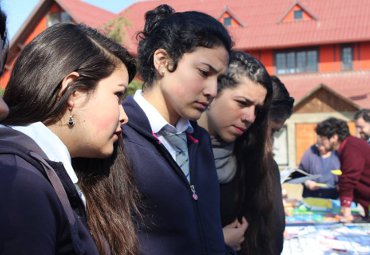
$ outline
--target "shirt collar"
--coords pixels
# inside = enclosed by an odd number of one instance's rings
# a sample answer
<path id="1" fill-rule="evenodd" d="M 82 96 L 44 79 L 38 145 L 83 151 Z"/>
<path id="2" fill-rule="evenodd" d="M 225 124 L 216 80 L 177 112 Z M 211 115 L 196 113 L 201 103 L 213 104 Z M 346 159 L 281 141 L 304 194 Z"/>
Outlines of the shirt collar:
<path id="1" fill-rule="evenodd" d="M 183 119 L 185 118 L 180 118 L 175 127 L 168 123 L 164 118 L 153 105 L 148 102 L 142 95 L 142 90 L 137 90 L 133 98 L 140 107 L 144 112 L 149 121 L 151 128 L 154 133 L 158 133 L 164 128 L 173 133 L 183 133 L 181 132 L 193 133 L 193 128 L 189 120 Z"/>
<path id="2" fill-rule="evenodd" d="M 63 165 L 67 173 L 74 184 L 78 182 L 77 176 L 72 166 L 71 162 L 71 158 L 68 150 L 64 143 L 60 139 L 57 135 L 56 135 L 48 128 L 41 122 L 36 122 L 25 126 L 11 126 L 11 128 L 23 133 L 28 136 L 32 138 L 36 143 L 44 152 L 47 156 L 49 160 L 57 162 L 62 162 Z"/>

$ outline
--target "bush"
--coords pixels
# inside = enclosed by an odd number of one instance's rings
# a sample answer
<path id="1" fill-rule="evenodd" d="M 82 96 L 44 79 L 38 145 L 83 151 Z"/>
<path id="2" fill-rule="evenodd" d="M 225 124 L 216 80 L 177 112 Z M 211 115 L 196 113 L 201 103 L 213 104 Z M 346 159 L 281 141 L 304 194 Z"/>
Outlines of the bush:
<path id="1" fill-rule="evenodd" d="M 129 84 L 128 89 L 128 91 L 126 95 L 128 96 L 129 95 L 134 95 L 135 91 L 142 88 L 142 81 L 138 80 L 139 79 L 135 79 Z"/>

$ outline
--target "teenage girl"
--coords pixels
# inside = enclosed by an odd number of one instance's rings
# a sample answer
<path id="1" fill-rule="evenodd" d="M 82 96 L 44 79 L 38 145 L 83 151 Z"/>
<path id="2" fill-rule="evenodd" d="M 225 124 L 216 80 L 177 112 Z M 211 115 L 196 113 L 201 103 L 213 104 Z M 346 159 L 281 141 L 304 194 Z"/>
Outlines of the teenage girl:
<path id="1" fill-rule="evenodd" d="M 124 139 L 129 159 L 133 168 L 135 180 L 141 194 L 142 210 L 142 219 L 138 230 L 140 254 L 160 255 L 167 254 L 185 255 L 194 254 L 225 254 L 225 249 L 219 211 L 219 190 L 209 137 L 206 131 L 198 126 L 195 122 L 208 107 L 217 92 L 217 79 L 225 73 L 229 59 L 229 53 L 232 43 L 229 35 L 223 25 L 209 15 L 195 11 L 175 12 L 169 5 L 162 5 L 146 13 L 144 31 L 139 34 L 138 56 L 140 75 L 144 82 L 142 91 L 137 91 L 134 97 L 128 97 L 124 106 L 130 121 L 123 129 Z M 178 150 L 185 144 L 181 151 L 186 155 L 182 162 L 189 167 L 183 170 L 184 164 L 177 163 Z M 182 137 L 182 145 L 175 145 L 168 136 Z"/>

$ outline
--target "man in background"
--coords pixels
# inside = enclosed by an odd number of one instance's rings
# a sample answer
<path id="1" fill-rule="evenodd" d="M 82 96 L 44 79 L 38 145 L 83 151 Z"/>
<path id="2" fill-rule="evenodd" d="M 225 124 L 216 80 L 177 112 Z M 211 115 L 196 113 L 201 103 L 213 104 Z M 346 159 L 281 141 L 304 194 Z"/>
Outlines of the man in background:
<path id="1" fill-rule="evenodd" d="M 362 109 L 355 113 L 354 118 L 357 132 L 361 138 L 365 140 L 370 144 L 370 109 Z"/>
<path id="2" fill-rule="evenodd" d="M 352 201 L 359 203 L 364 209 L 365 213 L 365 217 L 369 218 L 370 194 L 370 147 L 364 140 L 350 135 L 348 126 L 345 121 L 334 118 L 330 118 L 318 124 L 315 130 L 318 136 L 318 144 L 323 146 L 328 150 L 337 150 L 338 152 L 341 165 L 342 174 L 339 178 L 339 194 L 341 205 L 341 211 L 344 221 L 351 222 L 353 218 L 350 207 Z"/>

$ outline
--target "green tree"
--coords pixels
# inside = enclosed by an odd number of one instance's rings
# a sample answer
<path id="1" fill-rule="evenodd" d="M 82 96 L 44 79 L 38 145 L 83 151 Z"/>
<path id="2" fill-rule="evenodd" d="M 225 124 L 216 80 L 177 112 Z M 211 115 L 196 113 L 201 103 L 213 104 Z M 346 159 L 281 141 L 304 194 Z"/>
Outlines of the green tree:
<path id="1" fill-rule="evenodd" d="M 105 35 L 118 43 L 122 44 L 123 42 L 124 32 L 124 28 L 127 27 L 131 26 L 131 24 L 128 20 L 123 17 L 122 17 L 118 16 L 120 17 L 115 18 L 108 22 L 103 26 L 103 31 L 102 31 Z"/>
<path id="2" fill-rule="evenodd" d="M 133 95 L 136 91 L 137 90 L 142 88 L 142 81 L 138 80 L 139 79 L 135 79 L 129 84 L 128 89 L 127 95 Z"/>

